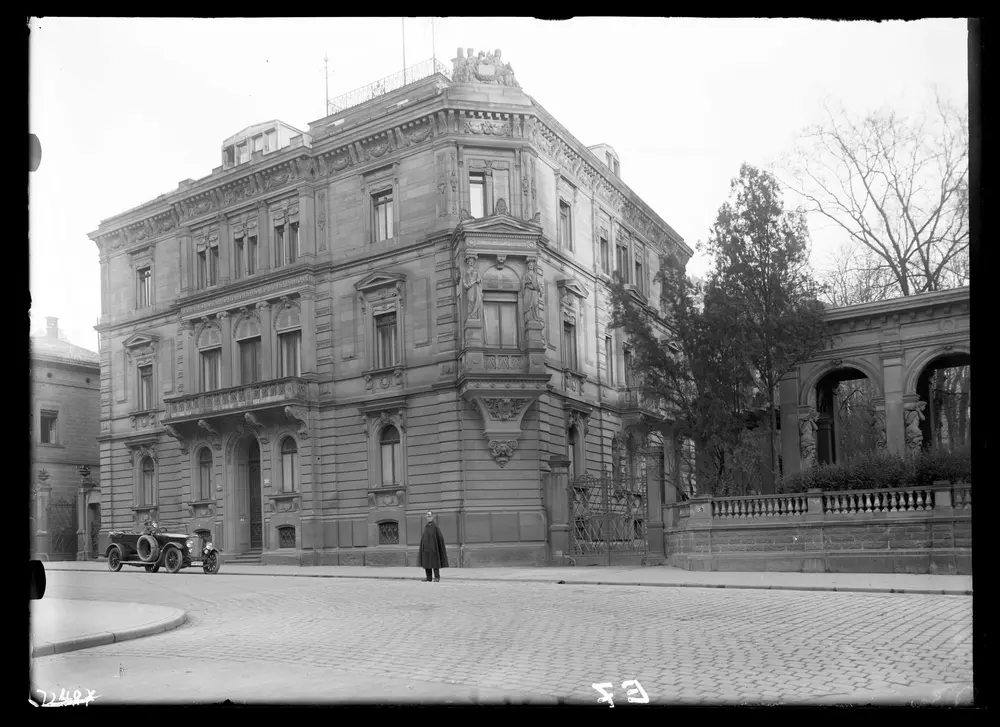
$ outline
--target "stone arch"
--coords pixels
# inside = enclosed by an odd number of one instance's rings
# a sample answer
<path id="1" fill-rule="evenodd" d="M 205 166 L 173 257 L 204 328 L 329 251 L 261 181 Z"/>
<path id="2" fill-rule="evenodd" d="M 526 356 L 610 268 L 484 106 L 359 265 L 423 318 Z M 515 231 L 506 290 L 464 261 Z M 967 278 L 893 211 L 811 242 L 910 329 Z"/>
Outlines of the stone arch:
<path id="1" fill-rule="evenodd" d="M 221 327 L 217 322 L 205 319 L 198 325 L 195 331 L 194 339 L 196 349 L 211 348 L 222 345 L 222 334 Z"/>
<path id="2" fill-rule="evenodd" d="M 295 300 L 285 297 L 278 304 L 275 308 L 273 314 L 273 326 L 275 330 L 281 330 L 292 329 L 301 327 L 301 318 L 302 312 L 301 305 Z"/>
<path id="3" fill-rule="evenodd" d="M 238 340 L 258 336 L 262 336 L 262 323 L 260 318 L 257 313 L 247 308 L 242 308 L 233 323 L 232 331 L 234 340 Z"/>
<path id="4" fill-rule="evenodd" d="M 971 346 L 964 343 L 959 344 L 949 344 L 936 346 L 925 350 L 908 366 L 904 381 L 904 394 L 916 394 L 918 379 L 926 368 L 937 359 L 958 354 L 964 354 L 971 357 Z"/>
<path id="5" fill-rule="evenodd" d="M 855 369 L 864 374 L 875 388 L 877 396 L 884 397 L 884 387 L 882 373 L 874 366 L 863 358 L 844 358 L 824 362 L 823 364 L 815 368 L 799 386 L 799 406 L 808 406 L 811 393 L 824 377 L 833 372 L 844 369 Z"/>

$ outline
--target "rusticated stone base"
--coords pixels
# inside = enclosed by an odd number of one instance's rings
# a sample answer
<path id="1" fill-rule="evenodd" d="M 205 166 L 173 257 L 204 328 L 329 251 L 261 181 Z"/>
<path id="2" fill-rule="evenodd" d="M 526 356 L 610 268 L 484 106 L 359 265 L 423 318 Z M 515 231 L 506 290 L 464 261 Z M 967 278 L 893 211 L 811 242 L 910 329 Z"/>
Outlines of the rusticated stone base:
<path id="1" fill-rule="evenodd" d="M 461 549 L 462 567 L 503 567 L 526 566 L 547 566 L 549 561 L 548 548 L 543 542 L 536 545 L 504 546 L 466 546 Z"/>
<path id="2" fill-rule="evenodd" d="M 799 556 L 785 552 L 767 552 L 710 554 L 676 554 L 668 557 L 669 566 L 695 571 L 864 573 L 891 573 L 961 575 L 972 575 L 971 554 L 967 552 L 907 551 L 893 553 L 866 551 L 843 551 Z"/>

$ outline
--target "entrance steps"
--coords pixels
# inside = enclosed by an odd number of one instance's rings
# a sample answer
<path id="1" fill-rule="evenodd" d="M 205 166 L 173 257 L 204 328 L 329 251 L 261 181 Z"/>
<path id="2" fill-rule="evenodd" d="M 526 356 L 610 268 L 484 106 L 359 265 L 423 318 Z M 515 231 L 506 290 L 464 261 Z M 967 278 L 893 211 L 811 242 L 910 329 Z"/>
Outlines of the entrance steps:
<path id="1" fill-rule="evenodd" d="M 230 563 L 242 565 L 253 564 L 262 564 L 262 548 L 255 548 L 227 557 L 226 561 Z"/>

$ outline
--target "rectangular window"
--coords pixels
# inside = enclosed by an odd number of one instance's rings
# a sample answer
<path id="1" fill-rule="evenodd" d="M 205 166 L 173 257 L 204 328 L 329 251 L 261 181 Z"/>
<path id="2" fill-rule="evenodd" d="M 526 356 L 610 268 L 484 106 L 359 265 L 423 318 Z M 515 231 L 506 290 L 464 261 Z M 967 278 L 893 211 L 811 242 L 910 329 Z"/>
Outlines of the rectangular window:
<path id="1" fill-rule="evenodd" d="M 612 384 L 615 383 L 614 374 L 614 350 L 612 337 L 607 336 L 604 343 L 605 351 L 606 369 L 608 382 Z"/>
<path id="2" fill-rule="evenodd" d="M 208 249 L 208 279 L 209 285 L 216 285 L 219 281 L 219 250 L 218 246 L 213 246 Z"/>
<path id="3" fill-rule="evenodd" d="M 198 253 L 197 270 L 197 285 L 200 290 L 208 286 L 208 265 L 207 250 L 203 250 Z"/>
<path id="4" fill-rule="evenodd" d="M 247 250 L 247 270 L 249 275 L 253 275 L 257 272 L 259 259 L 258 256 L 258 244 L 256 235 L 252 235 L 248 237 Z"/>
<path id="5" fill-rule="evenodd" d="M 625 385 L 630 388 L 633 386 L 634 382 L 633 368 L 632 353 L 627 348 L 623 355 L 623 365 L 625 380 Z"/>
<path id="6" fill-rule="evenodd" d="M 264 150 L 265 152 L 277 150 L 277 136 L 275 130 L 270 130 L 266 132 L 266 141 Z"/>
<path id="7" fill-rule="evenodd" d="M 621 282 L 625 283 L 629 283 L 629 262 L 628 247 L 624 245 L 618 245 L 617 248 L 616 271 L 621 278 Z"/>
<path id="8" fill-rule="evenodd" d="M 563 329 L 563 361 L 565 367 L 575 371 L 579 370 L 577 356 L 577 341 L 575 325 L 569 322 L 564 322 Z"/>
<path id="9" fill-rule="evenodd" d="M 645 293 L 645 286 L 644 284 L 645 280 L 642 262 L 636 258 L 635 265 L 635 284 L 640 292 Z"/>
<path id="10" fill-rule="evenodd" d="M 204 453 L 199 462 L 199 498 L 204 501 L 212 498 L 211 488 L 212 472 L 212 459 L 207 450 L 203 450 Z"/>
<path id="11" fill-rule="evenodd" d="M 153 376 L 152 365 L 139 366 L 139 394 L 138 409 L 143 410 L 152 409 L 154 405 Z"/>
<path id="12" fill-rule="evenodd" d="M 237 145 L 237 149 L 238 163 L 242 164 L 249 161 L 249 149 L 248 144 L 245 142 Z"/>
<path id="13" fill-rule="evenodd" d="M 297 491 L 296 475 L 298 469 L 297 462 L 297 451 L 282 452 L 281 458 L 282 460 L 282 481 L 281 483 L 283 492 L 293 492 Z"/>
<path id="14" fill-rule="evenodd" d="M 571 251 L 573 250 L 571 219 L 571 210 L 570 205 L 564 202 L 560 201 L 559 206 L 559 244 Z"/>
<path id="15" fill-rule="evenodd" d="M 617 160 L 613 160 L 613 171 L 616 176 L 620 176 L 620 166 L 618 161 Z"/>
<path id="16" fill-rule="evenodd" d="M 509 172 L 504 169 L 495 169 L 492 174 L 493 188 L 493 200 L 494 214 L 496 205 L 502 198 L 505 202 L 509 215 L 511 208 L 511 201 L 509 187 Z"/>
<path id="17" fill-rule="evenodd" d="M 486 183 L 485 174 L 476 172 L 469 175 L 470 206 L 469 213 L 474 218 L 480 218 L 486 215 Z"/>
<path id="18" fill-rule="evenodd" d="M 146 457 L 143 461 L 141 476 L 142 476 L 142 487 L 140 495 L 140 506 L 154 505 L 154 484 L 155 472 L 153 463 L 151 459 Z"/>
<path id="19" fill-rule="evenodd" d="M 301 331 L 294 331 L 285 333 L 279 335 L 279 376 L 283 378 L 300 376 L 300 371 Z"/>
<path id="20" fill-rule="evenodd" d="M 276 268 L 281 267 L 284 263 L 285 244 L 284 233 L 284 226 L 276 226 L 274 229 L 273 245 L 274 249 L 274 263 Z"/>
<path id="21" fill-rule="evenodd" d="M 261 340 L 259 337 L 239 341 L 240 366 L 241 384 L 247 384 L 254 383 L 261 380 Z"/>
<path id="22" fill-rule="evenodd" d="M 243 277 L 245 269 L 245 240 L 242 236 L 235 239 L 234 250 L 234 279 L 240 279 Z"/>
<path id="23" fill-rule="evenodd" d="M 613 160 L 612 156 L 610 152 L 606 152 L 606 160 L 609 170 L 613 170 Z"/>
<path id="24" fill-rule="evenodd" d="M 259 152 L 263 151 L 263 138 L 262 134 L 252 138 L 253 145 L 252 150 L 254 152 Z"/>
<path id="25" fill-rule="evenodd" d="M 602 235 L 600 239 L 600 249 L 601 271 L 606 274 L 610 274 L 610 252 L 608 240 Z"/>
<path id="26" fill-rule="evenodd" d="M 394 366 L 398 363 L 397 330 L 397 317 L 395 313 L 387 313 L 375 316 L 376 340 L 376 368 L 386 368 Z"/>
<path id="27" fill-rule="evenodd" d="M 506 294 L 488 294 L 484 296 L 483 307 L 485 322 L 485 345 L 500 348 L 518 348 L 518 323 L 516 295 Z"/>
<path id="28" fill-rule="evenodd" d="M 392 192 L 387 190 L 383 192 L 373 195 L 372 199 L 373 207 L 373 233 L 375 242 L 387 240 L 393 238 L 393 233 Z"/>
<path id="29" fill-rule="evenodd" d="M 233 146 L 230 146 L 225 149 L 225 166 L 229 167 L 234 165 L 236 160 L 235 154 L 235 150 Z"/>
<path id="30" fill-rule="evenodd" d="M 46 444 L 58 444 L 58 414 L 54 411 L 42 411 L 40 415 L 41 421 L 40 442 Z"/>
<path id="31" fill-rule="evenodd" d="M 217 348 L 201 352 L 201 376 L 202 392 L 217 390 L 220 386 L 221 374 L 221 349 Z"/>
<path id="32" fill-rule="evenodd" d="M 289 264 L 295 263 L 298 258 L 300 253 L 299 246 L 299 222 L 294 222 L 289 225 L 288 250 L 287 260 Z"/>
<path id="33" fill-rule="evenodd" d="M 151 305 L 151 267 L 145 267 L 137 270 L 137 308 L 145 308 Z"/>
<path id="34" fill-rule="evenodd" d="M 382 485 L 387 486 L 399 484 L 400 474 L 401 474 L 400 463 L 401 446 L 397 435 L 394 437 L 384 439 L 381 445 L 381 463 Z"/>

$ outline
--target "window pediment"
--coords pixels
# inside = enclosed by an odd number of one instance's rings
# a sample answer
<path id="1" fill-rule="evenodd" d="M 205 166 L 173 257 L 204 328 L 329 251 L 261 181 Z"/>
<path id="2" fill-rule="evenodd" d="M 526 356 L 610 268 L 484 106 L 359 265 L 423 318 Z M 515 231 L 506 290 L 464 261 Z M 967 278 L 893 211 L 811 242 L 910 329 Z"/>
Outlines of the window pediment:
<path id="1" fill-rule="evenodd" d="M 573 300 L 567 296 L 573 296 L 578 299 L 583 300 L 587 298 L 589 293 L 583 285 L 573 278 L 565 278 L 557 281 L 557 286 L 561 294 L 564 301 Z"/>
<path id="2" fill-rule="evenodd" d="M 127 356 L 131 359 L 143 359 L 154 356 L 157 350 L 159 342 L 159 336 L 152 334 L 147 334 L 137 333 L 126 339 L 123 343 Z"/>
<path id="3" fill-rule="evenodd" d="M 513 235 L 521 234 L 536 237 L 541 233 L 541 224 L 533 221 L 522 220 L 505 215 L 499 218 L 494 217 L 474 218 L 464 220 L 460 226 L 460 231 L 467 233 L 480 233 L 486 235 Z"/>
<path id="4" fill-rule="evenodd" d="M 355 284 L 361 299 L 362 309 L 363 311 L 368 303 L 390 302 L 402 304 L 403 294 L 406 278 L 405 274 L 389 272 L 373 272 Z"/>

